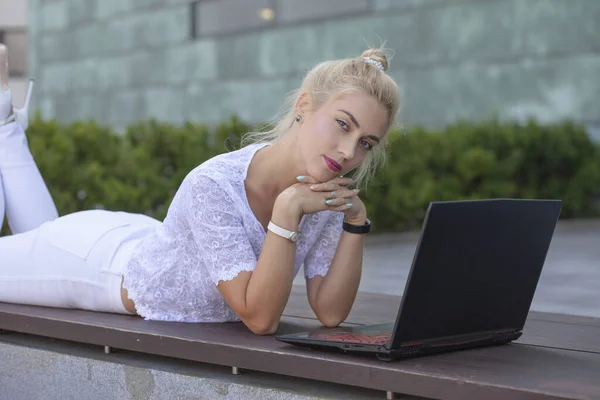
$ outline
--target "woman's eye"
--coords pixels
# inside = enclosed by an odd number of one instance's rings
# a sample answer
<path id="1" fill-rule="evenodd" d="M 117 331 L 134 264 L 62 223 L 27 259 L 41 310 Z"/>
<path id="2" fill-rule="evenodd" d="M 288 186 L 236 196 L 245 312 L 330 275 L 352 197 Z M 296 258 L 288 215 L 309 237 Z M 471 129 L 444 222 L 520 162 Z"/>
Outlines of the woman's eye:
<path id="1" fill-rule="evenodd" d="M 345 121 L 338 119 L 337 118 L 337 123 L 346 131 L 350 130 L 348 125 Z"/>
<path id="2" fill-rule="evenodd" d="M 371 150 L 372 148 L 372 147 L 371 143 L 366 140 L 362 140 L 361 139 L 360 144 L 365 150 Z"/>

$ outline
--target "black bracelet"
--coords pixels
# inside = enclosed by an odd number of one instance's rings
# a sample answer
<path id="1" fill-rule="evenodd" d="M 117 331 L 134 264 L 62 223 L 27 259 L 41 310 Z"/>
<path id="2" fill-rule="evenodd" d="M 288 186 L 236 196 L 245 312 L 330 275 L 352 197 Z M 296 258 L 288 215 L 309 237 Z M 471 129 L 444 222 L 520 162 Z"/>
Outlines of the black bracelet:
<path id="1" fill-rule="evenodd" d="M 371 230 L 371 223 L 367 218 L 364 225 L 355 225 L 349 224 L 344 218 L 343 225 L 343 230 L 344 230 L 350 233 L 359 234 L 365 234 L 370 232 Z"/>

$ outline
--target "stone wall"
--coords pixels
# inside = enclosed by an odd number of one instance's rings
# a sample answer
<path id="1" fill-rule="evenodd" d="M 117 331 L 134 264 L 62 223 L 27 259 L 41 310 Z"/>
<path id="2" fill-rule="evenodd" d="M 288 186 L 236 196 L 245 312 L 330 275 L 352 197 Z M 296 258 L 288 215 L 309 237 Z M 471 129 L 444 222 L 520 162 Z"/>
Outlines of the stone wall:
<path id="1" fill-rule="evenodd" d="M 442 125 L 460 118 L 485 118 L 495 113 L 505 117 L 535 116 L 545 122 L 569 117 L 587 123 L 593 130 L 600 127 L 600 1 L 588 0 L 259 0 L 29 0 L 30 75 L 37 80 L 36 104 L 45 116 L 65 121 L 81 118 L 93 118 L 116 127 L 152 116 L 161 120 L 177 122 L 185 120 L 213 123 L 236 113 L 249 122 L 262 121 L 273 115 L 287 91 L 297 86 L 305 69 L 327 58 L 359 55 L 366 43 L 380 45 L 382 38 L 395 52 L 389 72 L 402 85 L 404 98 L 402 120 L 404 124 Z M 273 13 L 258 17 L 260 8 Z"/>
<path id="2" fill-rule="evenodd" d="M 233 375 L 230 367 L 193 362 L 114 349 L 115 353 L 103 354 L 103 347 L 82 344 L 16 333 L 0 334 L 0 398 L 4 400 L 63 400 L 67 399 L 88 400 L 104 399 L 117 400 L 167 400 L 178 399 L 259 400 L 375 400 L 386 399 L 385 391 L 360 388 L 337 384 L 244 370 L 241 375 Z M 402 396 L 407 400 L 420 400 L 413 396 Z"/>

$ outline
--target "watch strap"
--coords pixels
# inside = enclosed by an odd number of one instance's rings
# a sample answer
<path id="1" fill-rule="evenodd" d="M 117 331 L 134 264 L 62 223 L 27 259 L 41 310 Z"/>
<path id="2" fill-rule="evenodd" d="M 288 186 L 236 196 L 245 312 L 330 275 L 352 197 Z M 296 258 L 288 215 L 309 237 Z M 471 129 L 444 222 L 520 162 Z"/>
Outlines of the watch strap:
<path id="1" fill-rule="evenodd" d="M 268 229 L 269 230 L 277 235 L 289 240 L 293 242 L 296 242 L 298 237 L 298 233 L 297 232 L 288 230 L 277 225 L 270 221 L 267 227 Z"/>
<path id="2" fill-rule="evenodd" d="M 345 218 L 343 221 L 343 230 L 344 230 L 350 233 L 359 234 L 365 234 L 370 232 L 371 230 L 371 223 L 369 219 L 366 219 L 365 224 L 363 225 L 355 225 L 348 223 Z"/>

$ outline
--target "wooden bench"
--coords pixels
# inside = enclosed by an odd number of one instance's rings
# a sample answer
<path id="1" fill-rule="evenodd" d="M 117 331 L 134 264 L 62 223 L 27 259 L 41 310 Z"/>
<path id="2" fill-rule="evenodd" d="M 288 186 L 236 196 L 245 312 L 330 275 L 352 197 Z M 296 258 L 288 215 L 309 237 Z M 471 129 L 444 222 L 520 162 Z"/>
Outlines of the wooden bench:
<path id="1" fill-rule="evenodd" d="M 514 344 L 437 355 L 393 362 L 384 362 L 365 357 L 300 348 L 279 342 L 272 336 L 255 336 L 240 323 L 210 324 L 194 324 L 148 321 L 136 317 L 0 303 L 0 329 L 103 346 L 104 350 L 121 349 L 232 367 L 233 373 L 260 371 L 386 391 L 389 399 L 396 393 L 436 399 L 600 399 L 600 319 L 531 312 L 523 336 Z M 401 297 L 360 293 L 346 325 L 370 324 L 394 321 Z M 295 288 L 286 309 L 279 332 L 293 332 L 318 328 L 319 324 L 309 307 L 303 289 Z"/>

